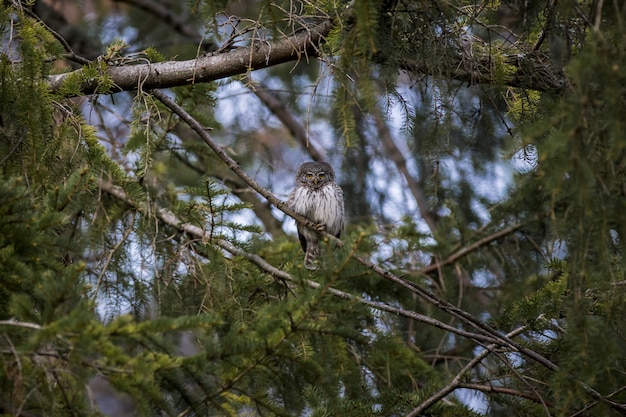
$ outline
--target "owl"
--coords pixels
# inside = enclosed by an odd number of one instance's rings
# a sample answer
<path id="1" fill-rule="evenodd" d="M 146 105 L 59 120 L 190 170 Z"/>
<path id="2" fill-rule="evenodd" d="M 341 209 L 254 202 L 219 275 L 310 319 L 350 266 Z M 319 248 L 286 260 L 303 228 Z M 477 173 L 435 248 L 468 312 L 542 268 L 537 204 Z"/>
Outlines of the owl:
<path id="1" fill-rule="evenodd" d="M 325 162 L 305 162 L 299 168 L 296 175 L 295 183 L 296 187 L 289 196 L 288 206 L 297 213 L 323 226 L 323 230 L 339 238 L 344 225 L 344 208 L 343 191 L 335 182 L 335 175 L 332 166 Z M 316 232 L 309 229 L 301 224 L 297 224 L 298 235 L 302 248 L 305 253 L 304 264 L 307 269 L 316 270 L 316 264 L 320 251 L 320 235 Z"/>

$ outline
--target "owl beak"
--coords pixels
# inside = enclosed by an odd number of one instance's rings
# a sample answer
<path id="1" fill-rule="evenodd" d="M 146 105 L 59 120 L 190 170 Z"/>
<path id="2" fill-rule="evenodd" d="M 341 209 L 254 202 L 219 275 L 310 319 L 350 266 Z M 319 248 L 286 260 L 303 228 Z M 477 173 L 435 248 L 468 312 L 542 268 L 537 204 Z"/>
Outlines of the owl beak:
<path id="1" fill-rule="evenodd" d="M 318 183 L 318 178 L 315 178 L 313 181 L 316 186 Z"/>

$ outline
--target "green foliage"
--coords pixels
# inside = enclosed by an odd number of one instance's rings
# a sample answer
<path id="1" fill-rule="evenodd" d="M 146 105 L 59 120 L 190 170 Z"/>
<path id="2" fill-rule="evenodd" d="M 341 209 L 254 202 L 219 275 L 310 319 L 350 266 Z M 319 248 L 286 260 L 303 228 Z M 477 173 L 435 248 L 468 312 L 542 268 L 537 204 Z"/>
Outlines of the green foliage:
<path id="1" fill-rule="evenodd" d="M 541 98 L 540 93 L 532 90 L 518 91 L 514 89 L 508 90 L 507 105 L 509 109 L 509 115 L 515 119 L 518 123 L 522 124 L 525 118 L 534 118 L 538 109 L 538 104 Z"/>
<path id="2" fill-rule="evenodd" d="M 59 90 L 59 95 L 64 96 L 72 97 L 73 96 L 79 96 L 82 94 L 83 82 L 89 79 L 86 77 L 89 75 L 84 72 L 80 72 L 76 71 L 68 74 L 65 78 L 63 84 Z"/>
<path id="3" fill-rule="evenodd" d="M 567 290 L 567 275 L 561 275 L 552 278 L 536 292 L 515 303 L 508 313 L 507 322 L 512 323 L 517 323 L 521 322 L 529 324 L 531 328 L 540 330 L 546 327 L 550 327 L 550 321 L 558 319 L 565 314 Z M 537 312 L 541 312 L 539 316 L 533 317 Z"/>
<path id="4" fill-rule="evenodd" d="M 150 62 L 160 62 L 165 61 L 165 57 L 156 49 L 153 47 L 149 47 L 144 50 L 144 52 Z"/>
<path id="5" fill-rule="evenodd" d="M 59 88 L 58 93 L 61 96 L 80 96 L 84 85 L 96 85 L 96 94 L 106 94 L 110 92 L 114 86 L 113 79 L 107 73 L 107 60 L 101 59 L 84 66 L 80 71 L 73 71 L 64 78 L 63 85 Z"/>
<path id="6" fill-rule="evenodd" d="M 589 4 L 566 1 L 545 8 L 538 2 L 423 2 L 370 0 L 351 2 L 204 2 L 169 4 L 172 16 L 186 13 L 185 27 L 176 18 L 165 25 L 147 25 L 143 9 L 114 9 L 124 18 L 120 38 L 92 54 L 101 57 L 71 73 L 58 93 L 50 93 L 46 80 L 65 52 L 43 23 L 13 4 L 0 6 L 0 29 L 9 44 L 0 51 L 0 389 L 0 414 L 98 415 L 99 382 L 130 402 L 135 415 L 292 415 L 332 416 L 405 415 L 451 386 L 424 414 L 447 416 L 483 415 L 470 409 L 459 388 L 482 393 L 487 415 L 610 415 L 615 412 L 608 400 L 597 406 L 597 393 L 624 404 L 624 256 L 624 121 L 626 69 L 621 15 L 596 4 L 597 24 L 581 31 Z M 308 157 L 292 145 L 296 129 L 284 120 L 303 124 L 313 140 L 336 164 L 349 216 L 342 247 L 323 241 L 320 269 L 306 270 L 297 240 L 282 230 L 292 223 L 249 188 L 171 111 L 145 92 L 107 96 L 114 86 L 107 74 L 108 65 L 133 65 L 126 58 L 139 50 L 153 63 L 168 57 L 196 56 L 200 48 L 238 49 L 255 37 L 263 41 L 308 29 L 327 13 L 334 25 L 323 46 L 323 66 L 300 63 L 255 74 L 283 103 L 257 112 L 251 102 L 253 82 L 241 87 L 239 79 L 175 88 L 176 101 L 210 132 L 214 141 L 252 177 L 282 198 L 291 186 L 295 164 Z M 569 85 L 561 97 L 524 88 L 524 72 L 511 57 L 530 51 L 566 71 Z M 498 172 L 508 161 L 500 154 L 521 145 L 537 150 L 537 163 L 502 187 Z M 106 7 L 99 8 L 93 28 L 117 25 Z M 100 93 L 90 100 L 66 100 L 94 82 Z M 388 280 L 354 259 L 357 254 L 385 269 Z M 465 366 L 495 338 L 499 340 L 471 370 Z M 517 349 L 497 338 L 515 328 Z M 570 41 L 570 57 L 555 52 L 561 40 Z M 473 84 L 487 73 L 492 85 L 484 89 Z M 398 121 L 402 128 L 390 131 L 388 117 Z M 239 30 L 233 44 L 218 45 Z M 318 101 L 323 86 L 332 95 Z M 90 30 L 98 45 L 104 34 Z"/>
<path id="7" fill-rule="evenodd" d="M 32 291 L 34 286 L 33 282 L 38 274 L 42 272 L 53 265 L 42 264 L 41 247 L 46 244 L 41 232 L 49 227 L 45 225 L 40 225 L 37 213 L 28 197 L 27 190 L 18 178 L 11 181 L 2 181 L 0 192 L 2 204 L 0 214 L 1 224 L 0 263 L 4 272 L 0 288 L 3 295 L 1 319 L 8 319 L 12 294 Z M 50 223 L 50 219 L 46 219 L 44 223 Z"/>
<path id="8" fill-rule="evenodd" d="M 516 302 L 510 310 L 508 320 L 527 323 L 545 339 L 533 347 L 543 350 L 560 365 L 560 371 L 547 376 L 540 371 L 533 375 L 538 378 L 548 378 L 557 407 L 565 414 L 581 407 L 590 398 L 587 390 L 577 380 L 606 393 L 613 392 L 623 385 L 623 368 L 614 361 L 616 352 L 625 348 L 620 336 L 624 321 L 610 319 L 624 308 L 623 290 L 620 283 L 624 280 L 621 251 L 624 232 L 621 219 L 623 215 L 623 177 L 621 173 L 624 155 L 623 120 L 617 113 L 624 105 L 624 52 L 618 45 L 592 36 L 581 52 L 566 69 L 574 87 L 570 94 L 547 108 L 540 121 L 526 125 L 527 141 L 538 147 L 538 166 L 522 183 L 517 192 L 526 199 L 525 209 L 530 209 L 539 220 L 539 227 L 544 231 L 538 236 L 550 246 L 567 248 L 555 251 L 556 257 L 548 263 L 549 273 L 532 277 L 527 283 L 538 287 L 537 291 Z M 597 413 L 612 413 L 607 409 L 597 409 Z M 520 204 L 513 199 L 510 204 Z"/>
<path id="9" fill-rule="evenodd" d="M 339 57 L 335 70 L 337 83 L 334 93 L 334 106 L 336 110 L 334 124 L 339 136 L 343 137 L 347 148 L 355 145 L 359 140 L 356 134 L 362 115 L 375 107 L 377 103 L 376 86 L 368 70 L 374 62 L 378 62 L 381 51 L 387 51 L 386 45 L 380 45 L 387 40 L 387 35 L 380 26 L 379 16 L 383 10 L 383 3 L 377 0 L 366 0 L 354 5 L 346 19 L 345 27 L 339 26 L 329 34 L 328 41 L 331 51 Z"/>
<path id="10" fill-rule="evenodd" d="M 160 144 L 167 139 L 152 127 L 157 126 L 160 115 L 156 105 L 151 97 L 142 93 L 135 99 L 133 109 L 133 122 L 131 129 L 130 136 L 125 146 L 124 151 L 127 155 L 131 152 L 140 151 L 136 174 L 138 178 L 143 178 L 151 167 L 153 162 L 153 154 Z"/>
<path id="11" fill-rule="evenodd" d="M 195 196 L 203 196 L 203 201 L 194 201 L 188 204 L 181 205 L 179 209 L 179 213 L 186 216 L 189 222 L 198 226 L 206 229 L 209 241 L 216 239 L 232 239 L 236 242 L 236 237 L 238 232 L 245 232 L 257 234 L 262 233 L 262 229 L 257 225 L 252 224 L 247 225 L 227 220 L 233 214 L 238 213 L 245 209 L 249 209 L 251 205 L 241 202 L 229 202 L 231 191 L 228 189 L 218 187 L 211 179 L 205 179 L 203 187 L 188 187 L 185 194 L 192 198 Z"/>

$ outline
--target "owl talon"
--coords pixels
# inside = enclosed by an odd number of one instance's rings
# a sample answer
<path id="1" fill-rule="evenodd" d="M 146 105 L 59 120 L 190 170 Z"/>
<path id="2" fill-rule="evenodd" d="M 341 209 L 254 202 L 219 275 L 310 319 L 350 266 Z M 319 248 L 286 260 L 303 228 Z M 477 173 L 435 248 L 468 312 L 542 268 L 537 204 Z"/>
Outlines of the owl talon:
<path id="1" fill-rule="evenodd" d="M 325 231 L 326 229 L 326 225 L 324 224 L 317 224 L 315 227 L 316 230 L 320 232 Z"/>

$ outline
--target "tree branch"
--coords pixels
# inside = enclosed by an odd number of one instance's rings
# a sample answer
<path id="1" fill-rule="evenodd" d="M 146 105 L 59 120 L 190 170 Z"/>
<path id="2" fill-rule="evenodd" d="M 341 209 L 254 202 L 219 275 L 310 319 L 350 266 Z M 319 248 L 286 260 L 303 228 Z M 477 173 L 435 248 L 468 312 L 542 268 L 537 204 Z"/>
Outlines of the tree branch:
<path id="1" fill-rule="evenodd" d="M 251 208 L 262 223 L 266 232 L 275 237 L 286 234 L 282 228 L 283 222 L 274 216 L 271 209 L 271 205 L 258 197 L 258 195 L 251 190 L 248 185 L 235 175 L 225 175 L 222 171 L 230 173 L 226 166 L 221 169 L 217 167 L 210 174 L 220 181 L 231 190 L 232 194 L 244 202 L 251 204 Z M 179 161 L 200 175 L 206 175 L 206 169 L 201 169 L 198 165 L 193 163 L 176 151 L 174 155 Z M 200 162 L 205 162 L 201 158 Z"/>
<path id="2" fill-rule="evenodd" d="M 500 344 L 496 338 L 466 331 L 446 324 L 438 320 L 412 311 L 388 305 L 384 303 L 369 300 L 329 287 L 325 291 L 340 298 L 357 302 L 368 306 L 377 310 L 386 312 L 424 323 L 478 342 Z M 263 271 L 274 277 L 287 283 L 294 283 L 302 281 L 296 279 L 290 274 L 272 265 L 259 256 L 245 251 L 225 239 L 210 239 L 210 243 L 216 245 L 232 255 L 242 257 L 257 266 Z M 156 208 L 156 215 L 162 222 L 201 241 L 209 241 L 209 234 L 201 228 L 184 221 L 165 208 Z M 100 179 L 98 184 L 100 189 L 135 209 L 143 210 L 126 193 L 122 188 L 104 180 Z M 305 279 L 301 282 L 310 287 L 316 289 L 320 288 L 321 284 L 315 281 Z M 12 321 L 6 324 L 13 324 Z"/>
<path id="3" fill-rule="evenodd" d="M 278 41 L 269 41 L 253 40 L 251 46 L 238 48 L 231 51 L 184 61 L 170 61 L 155 63 L 106 67 L 106 75 L 111 78 L 115 86 L 112 92 L 166 88 L 208 82 L 292 61 L 306 60 L 319 55 L 319 45 L 330 31 L 332 24 L 330 19 L 325 19 L 315 26 L 304 29 Z M 80 69 L 74 72 L 49 76 L 49 83 L 53 91 L 58 91 L 69 76 L 84 70 Z M 97 80 L 91 79 L 83 82 L 81 92 L 86 95 L 96 93 L 98 86 Z"/>
<path id="4" fill-rule="evenodd" d="M 487 346 L 478 354 L 464 367 L 457 374 L 446 386 L 438 391 L 415 408 L 404 417 L 417 417 L 433 405 L 445 397 L 456 389 L 459 388 L 463 381 L 464 376 L 480 363 L 484 358 L 488 356 L 491 351 L 497 347 L 495 344 Z M 526 330 L 526 326 L 522 326 L 507 334 L 507 337 L 513 337 L 521 333 Z"/>
<path id="5" fill-rule="evenodd" d="M 484 246 L 494 241 L 510 234 L 518 230 L 523 226 L 520 222 L 507 227 L 481 239 L 466 247 L 459 250 L 452 254 L 442 261 L 430 265 L 413 273 L 416 275 L 424 275 L 437 270 L 444 266 L 453 264 L 461 258 L 483 246 Z"/>
<path id="6" fill-rule="evenodd" d="M 87 59 L 76 54 L 65 39 L 58 33 L 54 30 L 45 22 L 41 18 L 28 8 L 23 7 L 20 2 L 20 7 L 23 12 L 32 18 L 36 20 L 51 34 L 55 37 L 67 52 L 65 56 L 68 59 L 81 64 L 85 65 L 90 63 L 90 60 Z"/>
<path id="7" fill-rule="evenodd" d="M 34 323 L 15 321 L 17 320 L 2 320 L 4 321 L 0 321 L 0 325 L 12 326 L 21 327 L 37 330 L 39 330 L 43 327 L 41 325 Z"/>
<path id="8" fill-rule="evenodd" d="M 429 303 L 481 332 L 480 337 L 496 340 L 498 344 L 517 352 L 529 358 L 550 370 L 555 372 L 559 370 L 558 365 L 535 351 L 520 344 L 479 320 L 466 311 L 435 295 L 428 290 L 413 282 L 401 278 L 391 272 L 354 253 L 351 257 L 370 269 L 383 278 L 399 285 L 411 291 Z M 222 148 L 216 143 L 202 125 L 180 106 L 164 93 L 155 89 L 152 94 L 175 113 L 192 128 L 229 168 L 245 182 L 279 209 L 300 223 L 312 230 L 318 230 L 314 222 L 296 213 L 283 202 L 249 176 L 239 165 L 236 161 L 226 154 Z M 609 399 L 579 379 L 570 377 L 593 398 L 601 401 L 621 412 L 626 410 L 626 405 Z M 458 252 L 447 259 L 450 263 L 473 250 L 477 247 L 495 239 L 500 233 L 495 233 Z M 342 246 L 343 242 L 328 233 L 323 232 L 324 237 Z M 501 231 L 506 234 L 511 233 L 508 229 L 521 227 L 521 225 L 514 225 Z M 447 328 L 453 329 L 453 327 L 440 323 Z M 452 331 L 457 335 L 458 330 Z"/>
<path id="9" fill-rule="evenodd" d="M 498 83 L 518 88 L 531 89 L 557 95 L 566 91 L 569 87 L 569 83 L 564 74 L 553 66 L 547 56 L 539 51 L 533 51 L 526 53 L 513 53 L 504 56 L 502 64 L 508 66 L 513 69 L 504 74 L 499 74 L 496 68 L 494 57 L 489 54 L 466 54 L 460 53 L 456 62 L 451 62 L 447 69 L 434 68 L 426 62 L 419 62 L 415 60 L 407 59 L 401 64 L 401 68 L 408 72 L 437 76 L 437 75 L 449 77 L 456 80 L 466 82 L 470 85 L 481 84 L 494 84 Z"/>
<path id="10" fill-rule="evenodd" d="M 331 19 L 324 19 L 315 26 L 305 28 L 287 37 L 267 42 L 253 38 L 251 46 L 185 61 L 170 61 L 155 63 L 106 67 L 106 75 L 111 78 L 115 86 L 112 92 L 166 88 L 208 82 L 288 62 L 320 56 L 319 44 L 323 43 L 332 26 Z M 471 84 L 493 84 L 497 82 L 514 87 L 533 89 L 559 95 L 570 86 L 565 76 L 551 65 L 549 59 L 537 50 L 527 53 L 517 53 L 504 56 L 503 63 L 513 69 L 506 74 L 497 76 L 493 57 L 489 54 L 466 56 L 460 52 L 457 61 L 450 64 L 447 72 L 439 67 L 434 68 L 428 63 L 408 59 L 404 60 L 400 67 L 407 72 L 437 76 L 442 75 Z M 74 72 L 48 76 L 51 91 L 58 91 L 67 77 Z M 81 89 L 83 95 L 96 93 L 98 86 L 96 79 L 84 80 Z M 137 1 L 126 0 L 134 4 L 144 4 L 145 0 Z M 159 16 L 153 8 L 149 10 Z M 176 25 L 181 22 L 169 22 Z"/>
<path id="11" fill-rule="evenodd" d="M 536 395 L 531 393 L 504 387 L 491 385 L 485 385 L 473 383 L 460 383 L 457 388 L 464 388 L 483 392 L 501 394 L 515 396 L 527 399 L 537 403 L 543 403 L 542 399 Z"/>

